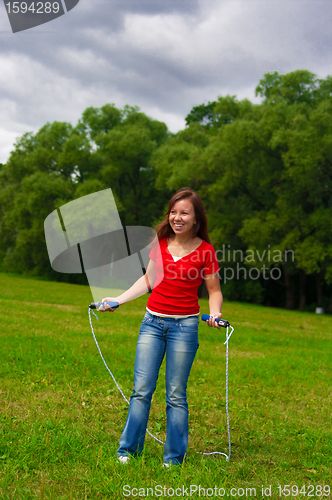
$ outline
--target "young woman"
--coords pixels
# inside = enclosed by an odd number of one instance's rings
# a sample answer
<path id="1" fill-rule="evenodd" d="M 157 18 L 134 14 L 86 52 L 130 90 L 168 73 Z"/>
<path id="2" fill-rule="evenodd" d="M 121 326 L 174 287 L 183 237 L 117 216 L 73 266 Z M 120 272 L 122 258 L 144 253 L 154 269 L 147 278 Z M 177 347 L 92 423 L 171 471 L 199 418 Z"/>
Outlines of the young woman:
<path id="1" fill-rule="evenodd" d="M 120 461 L 124 463 L 128 461 L 131 455 L 142 452 L 148 420 L 152 395 L 155 389 L 161 363 L 166 353 L 166 396 L 167 434 L 164 449 L 164 465 L 181 464 L 186 456 L 188 439 L 188 407 L 186 393 L 187 382 L 198 346 L 198 332 L 199 310 L 197 290 L 204 278 L 209 295 L 210 318 L 207 322 L 208 326 L 219 328 L 215 322 L 215 318 L 221 318 L 222 298 L 218 274 L 219 268 L 214 248 L 210 243 L 207 230 L 207 218 L 201 198 L 191 188 L 183 188 L 175 193 L 169 202 L 165 219 L 157 228 L 158 245 L 153 246 L 149 255 L 150 259 L 145 276 L 139 279 L 128 291 L 116 298 L 106 297 L 102 302 L 115 301 L 121 304 L 138 296 L 146 291 L 146 278 L 153 289 L 147 303 L 146 313 L 142 321 L 137 344 L 134 373 L 134 389 L 130 401 L 128 416 L 121 438 L 117 454 Z M 101 310 L 116 311 L 105 305 Z"/>

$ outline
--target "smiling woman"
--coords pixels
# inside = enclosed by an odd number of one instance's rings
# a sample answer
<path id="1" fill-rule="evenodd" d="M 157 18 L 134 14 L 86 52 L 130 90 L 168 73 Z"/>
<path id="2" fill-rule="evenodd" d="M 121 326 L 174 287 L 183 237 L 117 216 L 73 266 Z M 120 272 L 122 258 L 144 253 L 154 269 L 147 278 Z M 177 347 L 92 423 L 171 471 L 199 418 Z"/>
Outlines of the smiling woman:
<path id="1" fill-rule="evenodd" d="M 133 454 L 142 453 L 152 397 L 155 390 L 161 364 L 166 354 L 166 397 L 167 433 L 164 451 L 164 465 L 181 464 L 186 457 L 188 440 L 188 407 L 186 391 L 189 375 L 198 347 L 198 323 L 199 309 L 197 293 L 198 288 L 204 278 L 209 294 L 210 317 L 207 322 L 208 326 L 218 328 L 214 318 L 221 318 L 222 297 L 218 273 L 219 267 L 215 252 L 209 240 L 207 229 L 207 219 L 202 199 L 190 188 L 183 188 L 175 193 L 169 202 L 164 221 L 156 228 L 158 241 L 150 250 L 150 261 L 147 268 L 146 276 L 153 289 L 147 303 L 146 313 L 142 321 L 137 345 L 134 374 L 134 391 L 131 397 L 127 420 L 120 441 L 117 458 L 125 464 Z M 121 304 L 140 295 L 146 279 L 142 277 L 128 290 L 117 298 L 105 297 L 102 302 L 117 302 Z M 115 311 L 105 303 L 99 310 Z"/>
<path id="2" fill-rule="evenodd" d="M 179 231 L 183 238 L 186 233 L 190 243 L 192 239 L 191 236 L 191 231 L 196 223 L 195 217 L 195 213 L 193 205 L 191 201 L 187 199 L 183 199 L 176 202 L 173 206 L 170 212 L 169 217 L 169 223 L 175 234 Z"/>

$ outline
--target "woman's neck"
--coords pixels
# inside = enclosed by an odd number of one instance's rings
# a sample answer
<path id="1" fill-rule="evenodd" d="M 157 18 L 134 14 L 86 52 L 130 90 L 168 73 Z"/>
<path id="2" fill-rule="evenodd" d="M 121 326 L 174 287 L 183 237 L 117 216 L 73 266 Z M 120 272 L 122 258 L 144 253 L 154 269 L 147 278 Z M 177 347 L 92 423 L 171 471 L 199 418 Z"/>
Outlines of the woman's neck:
<path id="1" fill-rule="evenodd" d="M 189 235 L 184 235 L 183 237 L 180 235 L 173 235 L 168 238 L 170 243 L 172 243 L 172 245 L 178 245 L 183 247 L 190 246 L 196 238 L 196 236 Z"/>

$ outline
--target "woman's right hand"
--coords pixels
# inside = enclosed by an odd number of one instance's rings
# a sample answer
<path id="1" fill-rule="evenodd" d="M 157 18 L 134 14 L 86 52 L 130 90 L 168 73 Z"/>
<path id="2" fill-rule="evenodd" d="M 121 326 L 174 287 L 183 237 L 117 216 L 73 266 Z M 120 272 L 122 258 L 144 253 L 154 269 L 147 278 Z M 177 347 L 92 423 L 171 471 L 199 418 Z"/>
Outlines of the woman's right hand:
<path id="1" fill-rule="evenodd" d="M 105 303 L 110 302 L 118 302 L 117 298 L 107 297 L 102 299 L 103 306 L 100 306 L 98 310 L 102 312 L 107 312 L 105 311 L 113 312 L 117 309 L 112 308 L 107 304 Z"/>

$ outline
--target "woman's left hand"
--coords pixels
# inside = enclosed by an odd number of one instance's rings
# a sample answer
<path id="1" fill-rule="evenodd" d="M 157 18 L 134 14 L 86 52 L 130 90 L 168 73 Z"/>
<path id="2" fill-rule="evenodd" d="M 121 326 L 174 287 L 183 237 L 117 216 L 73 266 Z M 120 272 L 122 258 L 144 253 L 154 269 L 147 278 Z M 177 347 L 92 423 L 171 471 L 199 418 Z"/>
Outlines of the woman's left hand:
<path id="1" fill-rule="evenodd" d="M 220 327 L 215 321 L 216 317 L 217 319 L 221 319 L 222 315 L 222 313 L 216 313 L 218 314 L 211 315 L 209 319 L 206 322 L 208 326 L 213 327 L 220 329 Z"/>

